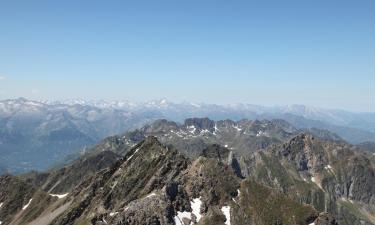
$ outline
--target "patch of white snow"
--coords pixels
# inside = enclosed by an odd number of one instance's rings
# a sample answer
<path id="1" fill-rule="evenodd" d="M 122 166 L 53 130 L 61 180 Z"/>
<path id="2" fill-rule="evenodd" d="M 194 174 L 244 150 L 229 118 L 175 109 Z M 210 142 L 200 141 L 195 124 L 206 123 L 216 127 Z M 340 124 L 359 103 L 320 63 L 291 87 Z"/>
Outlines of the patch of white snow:
<path id="1" fill-rule="evenodd" d="M 50 194 L 50 196 L 56 197 L 60 198 L 58 199 L 64 198 L 70 193 L 67 193 L 63 194 Z"/>
<path id="2" fill-rule="evenodd" d="M 140 148 L 137 148 L 135 151 L 126 161 L 127 162 L 138 152 Z"/>
<path id="3" fill-rule="evenodd" d="M 190 133 L 194 134 L 196 130 L 196 127 L 193 125 L 191 126 L 186 127 L 188 128 Z"/>
<path id="4" fill-rule="evenodd" d="M 150 193 L 150 194 L 145 197 L 147 198 L 149 198 L 155 196 L 157 195 L 154 193 Z"/>
<path id="5" fill-rule="evenodd" d="M 222 212 L 226 218 L 225 224 L 228 225 L 232 224 L 231 223 L 230 220 L 230 206 L 223 206 L 221 209 Z"/>
<path id="6" fill-rule="evenodd" d="M 311 176 L 311 181 L 317 185 L 320 189 L 322 189 L 321 185 L 317 182 L 316 178 L 313 176 L 312 178 Z"/>
<path id="7" fill-rule="evenodd" d="M 197 221 L 195 222 L 199 222 L 199 221 L 201 218 L 202 217 L 200 213 L 201 206 L 202 204 L 201 197 L 197 198 L 196 198 L 191 201 L 191 204 L 192 212 L 196 217 Z"/>
<path id="8" fill-rule="evenodd" d="M 237 126 L 239 125 L 235 126 L 232 127 L 234 128 L 238 131 L 239 131 L 243 130 Z"/>
<path id="9" fill-rule="evenodd" d="M 174 221 L 176 225 L 184 225 L 183 220 L 185 218 L 189 219 L 190 221 L 192 218 L 192 214 L 195 215 L 196 219 L 197 224 L 198 223 L 202 216 L 200 213 L 200 209 L 202 204 L 202 202 L 200 199 L 201 197 L 193 199 L 191 202 L 190 202 L 192 210 L 192 212 L 185 212 L 187 211 L 182 212 L 178 211 L 176 216 L 174 217 Z M 193 224 L 193 223 L 194 222 L 190 223 Z"/>
<path id="10" fill-rule="evenodd" d="M 201 131 L 200 134 L 202 135 L 206 133 L 210 133 L 209 130 L 205 129 Z"/>
<path id="11" fill-rule="evenodd" d="M 28 203 L 24 206 L 23 206 L 22 210 L 23 210 L 27 209 L 30 204 L 32 200 L 32 198 L 31 198 Z"/>
<path id="12" fill-rule="evenodd" d="M 109 215 L 112 217 L 118 214 L 118 212 L 111 212 Z"/>
<path id="13" fill-rule="evenodd" d="M 214 130 L 213 134 L 216 135 L 218 134 L 216 133 L 220 130 L 217 128 L 217 124 L 215 122 Z"/>
<path id="14" fill-rule="evenodd" d="M 180 212 L 178 211 L 176 216 L 174 217 L 174 221 L 176 225 L 184 225 L 183 220 L 183 218 L 187 218 L 187 219 L 191 220 L 191 213 L 189 212 Z"/>

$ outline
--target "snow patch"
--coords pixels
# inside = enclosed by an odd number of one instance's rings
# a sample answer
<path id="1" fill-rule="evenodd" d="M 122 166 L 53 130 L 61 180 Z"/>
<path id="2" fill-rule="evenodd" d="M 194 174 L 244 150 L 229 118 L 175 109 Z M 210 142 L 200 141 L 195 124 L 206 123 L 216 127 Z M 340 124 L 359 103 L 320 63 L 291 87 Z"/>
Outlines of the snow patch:
<path id="1" fill-rule="evenodd" d="M 242 129 L 238 127 L 238 124 L 237 126 L 234 126 L 232 127 L 238 131 L 241 131 Z"/>
<path id="2" fill-rule="evenodd" d="M 140 148 L 137 148 L 135 151 L 126 161 L 127 162 L 138 152 Z"/>
<path id="3" fill-rule="evenodd" d="M 185 218 L 186 218 L 190 220 L 191 220 L 191 213 L 189 212 L 180 212 L 178 211 L 176 216 L 174 218 L 175 225 L 184 225 L 183 220 Z"/>
<path id="4" fill-rule="evenodd" d="M 315 222 L 311 223 L 308 225 L 315 225 Z"/>
<path id="5" fill-rule="evenodd" d="M 224 145 L 224 147 L 228 148 L 228 145 Z"/>
<path id="6" fill-rule="evenodd" d="M 170 132 L 175 134 L 179 137 L 183 137 L 183 134 L 182 136 L 181 132 L 176 132 L 172 130 Z"/>
<path id="7" fill-rule="evenodd" d="M 22 210 L 23 210 L 27 209 L 30 204 L 32 200 L 32 198 L 31 198 L 28 203 L 24 206 L 23 206 Z"/>
<path id="8" fill-rule="evenodd" d="M 205 129 L 201 131 L 200 134 L 210 133 L 210 131 L 206 129 Z"/>
<path id="9" fill-rule="evenodd" d="M 223 206 L 221 209 L 222 212 L 226 218 L 225 224 L 228 225 L 232 224 L 231 223 L 230 220 L 230 206 Z"/>
<path id="10" fill-rule="evenodd" d="M 326 168 L 324 169 L 329 170 L 333 168 L 329 165 L 328 165 L 324 167 Z"/>
<path id="11" fill-rule="evenodd" d="M 266 133 L 261 130 L 257 132 L 259 133 L 256 134 L 257 137 L 264 136 Z"/>
<path id="12" fill-rule="evenodd" d="M 112 184 L 111 189 L 114 189 L 117 185 L 118 184 L 118 180 L 114 180 L 116 181 Z M 121 168 L 120 167 L 120 169 L 121 169 Z"/>
<path id="13" fill-rule="evenodd" d="M 196 198 L 191 201 L 191 204 L 192 212 L 196 217 L 197 221 L 195 222 L 199 222 L 199 221 L 201 218 L 202 217 L 200 213 L 200 209 L 202 204 L 201 197 L 197 198 Z"/>
<path id="14" fill-rule="evenodd" d="M 64 198 L 70 193 L 67 193 L 63 194 L 50 194 L 50 196 L 56 197 L 60 198 L 58 199 Z"/>
<path id="15" fill-rule="evenodd" d="M 220 130 L 217 128 L 217 124 L 215 122 L 214 130 L 213 134 L 216 135 L 218 134 L 216 133 Z"/>
<path id="16" fill-rule="evenodd" d="M 2 207 L 3 203 L 2 201 L 0 204 L 0 209 Z"/>
<path id="17" fill-rule="evenodd" d="M 112 212 L 108 215 L 111 217 L 112 217 L 118 214 L 118 212 Z"/>
<path id="18" fill-rule="evenodd" d="M 196 128 L 193 124 L 192 126 L 187 126 L 187 128 L 188 128 L 190 133 L 194 134 L 196 130 Z"/>
<path id="19" fill-rule="evenodd" d="M 319 188 L 323 190 L 321 186 L 317 181 L 317 179 L 313 176 L 312 175 L 311 180 L 312 182 L 316 184 Z"/>
<path id="20" fill-rule="evenodd" d="M 192 210 L 192 212 L 188 212 L 186 211 L 182 212 L 178 211 L 176 216 L 174 217 L 174 221 L 176 225 L 184 225 L 183 220 L 185 218 L 191 220 L 192 218 L 192 213 L 196 218 L 196 219 L 197 224 L 200 220 L 202 216 L 200 213 L 200 209 L 202 204 L 201 197 L 193 199 L 191 202 L 190 202 Z M 193 222 L 190 223 L 193 224 Z"/>
<path id="21" fill-rule="evenodd" d="M 347 202 L 349 202 L 353 204 L 355 202 L 353 200 L 343 197 L 341 197 L 341 200 Z"/>
<path id="22" fill-rule="evenodd" d="M 152 193 L 148 195 L 147 194 L 146 198 L 149 198 L 155 196 L 157 195 L 154 193 Z"/>

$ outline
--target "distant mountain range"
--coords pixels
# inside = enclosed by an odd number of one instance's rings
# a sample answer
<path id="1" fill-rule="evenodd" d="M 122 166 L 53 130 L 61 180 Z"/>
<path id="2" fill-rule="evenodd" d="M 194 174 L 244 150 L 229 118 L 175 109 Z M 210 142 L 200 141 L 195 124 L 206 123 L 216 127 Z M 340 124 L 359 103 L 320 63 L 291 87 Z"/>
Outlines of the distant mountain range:
<path id="1" fill-rule="evenodd" d="M 190 117 L 208 117 L 215 120 L 222 119 L 230 119 L 237 120 L 247 118 L 251 116 L 268 116 L 278 118 L 282 115 L 290 115 L 299 116 L 309 120 L 321 121 L 332 125 L 352 127 L 372 132 L 375 132 L 375 113 L 357 112 L 351 112 L 343 110 L 333 109 L 326 109 L 302 105 L 272 106 L 264 106 L 248 104 L 235 104 L 223 105 L 185 102 L 181 103 L 173 103 L 163 99 L 161 100 L 155 100 L 147 102 L 115 101 L 93 100 L 89 101 L 85 100 L 48 101 L 44 101 L 50 104 L 83 105 L 92 106 L 100 108 L 108 108 L 119 109 L 132 112 L 151 110 L 159 110 L 166 117 L 175 121 L 180 121 Z M 172 115 L 173 112 L 179 112 L 179 114 Z M 182 111 L 187 108 L 189 111 Z M 225 115 L 227 112 L 229 116 Z"/>
<path id="2" fill-rule="evenodd" d="M 67 155 L 79 152 L 87 146 L 91 146 L 106 136 L 112 135 L 123 132 L 129 129 L 133 129 L 146 123 L 151 116 L 124 111 L 111 108 L 99 108 L 88 105 L 47 104 L 39 102 L 22 99 L 16 99 L 14 100 L 6 100 L 0 102 L 0 166 L 6 168 L 12 172 L 18 172 L 27 171 L 33 169 L 43 170 L 48 168 L 58 161 L 64 159 Z"/>
<path id="3" fill-rule="evenodd" d="M 363 142 L 371 143 L 375 141 L 375 113 L 355 113 L 339 110 L 329 110 L 297 105 L 276 107 L 268 107 L 245 104 L 228 105 L 200 104 L 186 102 L 177 104 L 164 100 L 160 100 L 141 103 L 136 103 L 128 101 L 96 101 L 72 100 L 55 102 L 45 101 L 34 101 L 20 98 L 18 99 L 4 100 L 0 101 L 0 172 L 9 171 L 13 173 L 25 172 L 32 169 L 43 170 L 49 168 L 69 155 L 84 151 L 87 147 L 97 143 L 105 137 L 136 129 L 159 119 L 165 119 L 182 123 L 186 118 L 205 117 L 215 120 L 223 120 L 230 119 L 236 121 L 245 119 L 252 120 L 265 120 L 282 119 L 298 130 L 303 130 L 317 128 L 321 133 L 323 129 L 331 134 L 333 133 L 353 144 L 359 144 Z"/>

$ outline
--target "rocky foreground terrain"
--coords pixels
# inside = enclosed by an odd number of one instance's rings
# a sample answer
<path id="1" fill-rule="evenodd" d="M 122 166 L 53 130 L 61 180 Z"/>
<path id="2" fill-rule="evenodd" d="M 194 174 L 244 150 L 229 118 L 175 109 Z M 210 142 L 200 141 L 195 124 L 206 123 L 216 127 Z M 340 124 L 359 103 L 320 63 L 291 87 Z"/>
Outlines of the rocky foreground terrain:
<path id="1" fill-rule="evenodd" d="M 133 132 L 107 138 L 76 160 L 62 167 L 44 173 L 34 172 L 17 176 L 7 175 L 0 177 L 0 220 L 2 225 L 7 224 L 63 225 L 68 224 L 85 225 L 124 224 L 229 225 L 274 225 L 278 224 L 289 225 L 299 224 L 304 225 L 370 225 L 375 223 L 375 155 L 360 148 L 349 144 L 329 132 L 316 130 L 300 131 L 282 121 L 222 121 L 216 122 L 206 119 L 191 119 L 180 125 L 169 121 L 161 120 Z"/>

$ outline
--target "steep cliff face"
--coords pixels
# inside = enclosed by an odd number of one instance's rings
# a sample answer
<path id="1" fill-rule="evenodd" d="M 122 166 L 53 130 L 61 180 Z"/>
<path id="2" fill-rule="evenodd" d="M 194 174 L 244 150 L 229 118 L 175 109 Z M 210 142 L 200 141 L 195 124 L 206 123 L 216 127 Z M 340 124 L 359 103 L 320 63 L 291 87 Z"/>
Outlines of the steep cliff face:
<path id="1" fill-rule="evenodd" d="M 333 142 L 318 139 L 311 135 L 305 134 L 300 134 L 284 144 L 272 146 L 265 151 L 255 153 L 253 156 L 243 161 L 242 167 L 248 168 L 248 176 L 253 177 L 257 180 L 269 186 L 276 188 L 300 202 L 314 205 L 316 209 L 329 212 L 336 216 L 340 224 L 366 224 L 375 223 L 374 216 L 375 177 L 373 160 L 364 153 L 341 141 Z"/>

